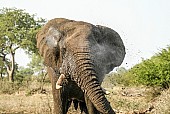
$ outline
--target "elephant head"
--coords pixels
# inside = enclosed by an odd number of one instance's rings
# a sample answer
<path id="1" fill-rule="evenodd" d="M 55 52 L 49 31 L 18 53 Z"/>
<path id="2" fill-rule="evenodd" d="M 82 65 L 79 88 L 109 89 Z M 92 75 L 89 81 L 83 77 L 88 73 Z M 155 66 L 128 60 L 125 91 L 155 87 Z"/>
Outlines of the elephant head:
<path id="1" fill-rule="evenodd" d="M 111 29 L 106 27 L 97 25 L 97 26 L 85 22 L 75 21 L 61 18 L 57 18 L 48 22 L 41 30 L 37 35 L 37 46 L 40 52 L 44 59 L 44 64 L 49 68 L 49 72 L 51 72 L 51 77 L 52 85 L 55 85 L 56 79 L 53 83 L 53 79 L 57 77 L 61 68 L 66 76 L 66 81 L 67 83 L 64 88 L 68 87 L 70 83 L 68 82 L 73 82 L 72 90 L 78 90 L 85 94 L 84 95 L 89 98 L 89 100 L 92 104 L 100 113 L 107 114 L 115 114 L 111 107 L 109 103 L 105 97 L 100 85 L 103 80 L 105 74 L 111 71 L 114 67 L 119 66 L 122 62 L 124 58 L 125 54 L 125 48 L 123 43 L 118 33 Z M 58 93 L 53 86 L 53 90 L 53 94 L 54 100 L 58 100 L 56 96 L 62 92 L 68 90 L 64 89 L 60 90 Z M 83 102 L 86 101 L 85 98 L 77 98 L 75 94 L 70 97 L 75 97 Z M 58 103 L 59 107 L 64 107 L 63 103 Z M 63 102 L 61 100 L 56 102 Z M 72 94 L 67 92 L 68 95 Z M 87 101 L 85 105 L 88 105 Z M 60 111 L 63 113 L 65 112 Z M 66 108 L 61 108 L 64 109 Z"/>

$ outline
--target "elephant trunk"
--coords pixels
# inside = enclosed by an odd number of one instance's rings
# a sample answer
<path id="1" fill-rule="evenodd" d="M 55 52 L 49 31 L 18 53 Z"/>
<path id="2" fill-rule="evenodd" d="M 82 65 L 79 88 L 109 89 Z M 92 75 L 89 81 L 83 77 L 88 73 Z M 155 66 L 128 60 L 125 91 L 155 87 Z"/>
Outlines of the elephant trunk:
<path id="1" fill-rule="evenodd" d="M 83 48 L 83 51 L 81 52 L 75 53 L 74 55 L 76 62 L 75 74 L 74 79 L 77 83 L 80 88 L 81 86 L 81 88 L 88 97 L 93 104 L 97 110 L 104 114 L 115 114 L 115 113 L 112 109 L 109 103 L 104 95 L 104 92 L 103 92 L 99 82 L 97 78 L 97 75 L 94 69 L 96 69 L 93 67 L 95 67 L 91 59 L 90 53 L 86 48 L 86 52 Z"/>

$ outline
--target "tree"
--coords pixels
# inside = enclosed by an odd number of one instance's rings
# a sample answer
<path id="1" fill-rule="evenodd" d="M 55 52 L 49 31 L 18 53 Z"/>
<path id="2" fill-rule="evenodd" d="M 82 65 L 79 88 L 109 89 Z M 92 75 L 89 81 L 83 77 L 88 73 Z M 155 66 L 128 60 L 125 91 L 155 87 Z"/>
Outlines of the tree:
<path id="1" fill-rule="evenodd" d="M 30 69 L 33 69 L 35 75 L 36 73 L 40 78 L 39 82 L 40 81 L 41 82 L 40 87 L 40 92 L 43 92 L 44 89 L 43 88 L 46 76 L 47 76 L 47 73 L 45 69 L 45 65 L 43 63 L 43 59 L 40 55 L 35 53 L 36 54 L 32 54 L 31 58 L 32 58 L 31 62 L 26 66 L 29 66 Z"/>
<path id="2" fill-rule="evenodd" d="M 5 68 L 4 69 L 4 64 L 2 60 L 2 58 L 0 58 L 0 78 L 3 79 L 3 75 Z"/>
<path id="3" fill-rule="evenodd" d="M 1 53 L 1 49 L 0 52 L 0 78 L 3 79 L 3 74 L 5 70 L 5 66 L 3 60 L 4 62 L 4 57 Z M 2 40 L 0 38 L 0 46 L 2 44 Z"/>
<path id="4" fill-rule="evenodd" d="M 35 15 L 31 15 L 23 10 L 18 9 L 14 8 L 13 9 L 3 8 L 4 9 L 0 9 L 0 24 L 1 28 L 0 29 L 0 56 L 2 59 L 7 70 L 9 81 L 12 82 L 14 81 L 15 61 L 15 54 L 16 50 L 20 48 L 24 49 L 27 53 L 37 52 L 36 47 L 36 41 L 35 37 L 37 32 L 42 25 L 46 21 L 43 19 L 35 19 Z M 10 64 L 8 64 L 7 59 L 9 58 L 6 56 L 10 56 Z"/>
<path id="5" fill-rule="evenodd" d="M 33 69 L 29 68 L 25 68 L 23 66 L 19 67 L 19 68 L 16 74 L 15 79 L 19 82 L 27 81 L 27 82 L 31 80 L 31 76 L 32 76 L 34 72 Z"/>
<path id="6" fill-rule="evenodd" d="M 28 67 L 32 69 L 33 69 L 35 75 L 36 74 L 40 74 L 44 71 L 45 67 L 43 63 L 43 58 L 38 54 L 34 53 L 30 56 L 31 60 L 30 63 L 27 64 Z"/>

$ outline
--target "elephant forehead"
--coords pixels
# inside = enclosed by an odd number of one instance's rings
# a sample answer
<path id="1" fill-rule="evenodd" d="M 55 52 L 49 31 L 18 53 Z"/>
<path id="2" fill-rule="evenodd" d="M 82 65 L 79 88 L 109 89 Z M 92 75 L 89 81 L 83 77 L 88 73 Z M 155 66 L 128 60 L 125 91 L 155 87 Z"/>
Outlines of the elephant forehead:
<path id="1" fill-rule="evenodd" d="M 66 38 L 66 45 L 68 45 L 74 48 L 81 47 L 87 47 L 89 45 L 89 41 L 88 40 L 89 36 L 91 33 L 92 32 L 88 29 L 80 29 L 78 30 L 69 37 Z"/>

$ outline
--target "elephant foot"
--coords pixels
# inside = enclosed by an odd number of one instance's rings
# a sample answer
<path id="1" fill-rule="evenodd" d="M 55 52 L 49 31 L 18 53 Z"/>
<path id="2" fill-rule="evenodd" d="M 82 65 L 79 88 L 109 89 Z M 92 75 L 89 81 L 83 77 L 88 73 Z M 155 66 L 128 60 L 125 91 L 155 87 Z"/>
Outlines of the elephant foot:
<path id="1" fill-rule="evenodd" d="M 61 85 L 65 77 L 65 75 L 63 74 L 61 74 L 58 79 L 56 83 L 56 89 L 61 89 L 63 87 Z"/>
<path id="2" fill-rule="evenodd" d="M 103 88 L 101 89 L 103 90 L 104 94 L 109 95 L 110 93 L 110 92 Z"/>

